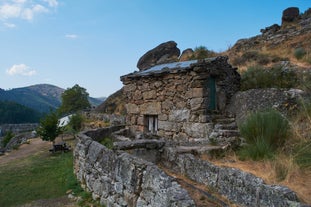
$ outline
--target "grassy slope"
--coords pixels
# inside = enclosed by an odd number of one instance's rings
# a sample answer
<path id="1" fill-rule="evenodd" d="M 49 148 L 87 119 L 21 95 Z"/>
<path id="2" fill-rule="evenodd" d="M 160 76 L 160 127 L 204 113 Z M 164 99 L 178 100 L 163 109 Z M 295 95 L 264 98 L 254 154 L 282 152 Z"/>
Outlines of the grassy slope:
<path id="1" fill-rule="evenodd" d="M 66 195 L 66 191 L 70 189 L 78 188 L 76 179 L 74 176 L 73 171 L 72 152 L 60 154 L 50 155 L 46 153 L 42 154 L 36 154 L 30 157 L 7 164 L 0 167 L 0 206 L 13 206 L 28 203 L 34 200 L 54 198 L 60 197 Z"/>

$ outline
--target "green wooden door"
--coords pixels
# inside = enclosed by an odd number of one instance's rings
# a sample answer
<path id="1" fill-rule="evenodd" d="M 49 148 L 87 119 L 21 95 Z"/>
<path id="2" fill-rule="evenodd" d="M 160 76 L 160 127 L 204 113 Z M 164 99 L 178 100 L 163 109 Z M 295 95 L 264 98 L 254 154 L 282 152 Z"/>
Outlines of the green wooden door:
<path id="1" fill-rule="evenodd" d="M 208 109 L 211 110 L 216 110 L 216 83 L 215 78 L 210 76 L 208 80 L 209 94 L 209 104 Z"/>

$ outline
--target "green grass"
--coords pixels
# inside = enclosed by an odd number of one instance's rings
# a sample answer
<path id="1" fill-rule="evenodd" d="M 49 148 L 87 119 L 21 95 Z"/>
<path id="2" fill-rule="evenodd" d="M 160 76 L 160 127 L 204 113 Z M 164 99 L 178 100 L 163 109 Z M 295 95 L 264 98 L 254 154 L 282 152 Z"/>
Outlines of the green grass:
<path id="1" fill-rule="evenodd" d="M 66 195 L 67 190 L 71 189 L 76 193 L 82 192 L 82 189 L 79 185 L 73 173 L 73 165 L 72 152 L 66 153 L 58 153 L 53 155 L 46 153 L 37 154 L 5 165 L 0 166 L 0 206 L 13 206 L 28 203 L 35 200 L 57 198 Z"/>
<path id="2" fill-rule="evenodd" d="M 274 110 L 268 110 L 261 112 L 256 112 L 250 115 L 239 127 L 241 135 L 246 141 L 247 145 L 240 150 L 239 154 L 242 159 L 250 158 L 254 160 L 258 160 L 268 158 L 272 158 L 278 148 L 282 147 L 286 140 L 289 135 L 289 130 L 288 132 L 289 125 L 288 121 L 278 112 Z"/>

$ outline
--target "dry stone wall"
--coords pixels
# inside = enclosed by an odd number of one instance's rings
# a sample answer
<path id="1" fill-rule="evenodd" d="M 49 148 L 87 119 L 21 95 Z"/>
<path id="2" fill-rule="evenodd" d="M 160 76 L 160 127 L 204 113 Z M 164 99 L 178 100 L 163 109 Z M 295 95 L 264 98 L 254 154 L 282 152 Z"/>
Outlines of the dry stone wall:
<path id="1" fill-rule="evenodd" d="M 177 153 L 175 148 L 166 147 L 162 155 L 162 165 L 191 179 L 199 183 L 204 184 L 216 192 L 225 196 L 230 200 L 242 206 L 252 207 L 265 206 L 288 206 L 297 207 L 308 206 L 300 203 L 295 193 L 286 187 L 282 186 L 265 184 L 263 180 L 249 173 L 247 173 L 237 169 L 226 167 L 219 167 L 212 164 L 207 161 L 201 160 L 190 154 L 181 154 Z"/>
<path id="2" fill-rule="evenodd" d="M 101 203 L 108 207 L 112 206 L 117 207 L 122 206 L 135 207 L 167 207 L 171 206 L 186 207 L 195 206 L 194 202 L 189 196 L 187 192 L 172 178 L 167 175 L 161 170 L 156 165 L 121 151 L 113 151 L 108 149 L 99 143 L 95 141 L 86 135 L 82 133 L 78 135 L 78 142 L 75 149 L 74 154 L 75 172 L 79 181 L 83 184 L 84 188 L 91 192 L 94 199 L 99 199 Z"/>

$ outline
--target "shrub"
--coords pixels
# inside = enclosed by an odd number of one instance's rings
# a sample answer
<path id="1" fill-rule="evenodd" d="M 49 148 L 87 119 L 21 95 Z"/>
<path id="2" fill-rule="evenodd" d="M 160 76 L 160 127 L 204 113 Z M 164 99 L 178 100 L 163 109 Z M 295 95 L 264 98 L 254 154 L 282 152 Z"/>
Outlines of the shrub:
<path id="1" fill-rule="evenodd" d="M 297 60 L 298 60 L 302 59 L 305 55 L 306 53 L 305 49 L 300 47 L 301 48 L 296 48 L 294 52 L 294 55 Z"/>
<path id="2" fill-rule="evenodd" d="M 311 142 L 310 140 L 308 141 L 302 142 L 298 144 L 294 147 L 294 161 L 302 168 L 311 169 Z"/>
<path id="3" fill-rule="evenodd" d="M 14 136 L 14 134 L 10 131 L 6 133 L 2 141 L 2 147 L 6 147 L 6 146 Z"/>
<path id="4" fill-rule="evenodd" d="M 263 159 L 272 157 L 277 149 L 283 145 L 289 133 L 288 128 L 289 124 L 287 120 L 278 112 L 273 109 L 261 112 L 256 112 L 250 115 L 246 120 L 246 121 L 239 126 L 240 131 L 241 135 L 245 140 L 247 144 L 239 153 L 241 158 L 245 158 L 249 157 L 255 160 Z"/>
<path id="5" fill-rule="evenodd" d="M 106 137 L 101 141 L 100 142 L 100 143 L 109 149 L 112 149 L 113 147 L 113 141 L 110 137 Z"/>
<path id="6" fill-rule="evenodd" d="M 203 59 L 207 58 L 214 57 L 217 55 L 216 52 L 212 51 L 213 50 L 209 50 L 204 46 L 199 46 L 194 49 L 194 54 L 189 58 L 192 59 Z"/>
<path id="7" fill-rule="evenodd" d="M 254 66 L 249 68 L 241 74 L 241 90 L 245 90 L 257 88 L 291 88 L 297 85 L 298 81 L 297 75 L 294 70 L 288 69 L 284 69 L 280 66 L 275 66 L 270 69 L 266 69 L 260 66 Z"/>

